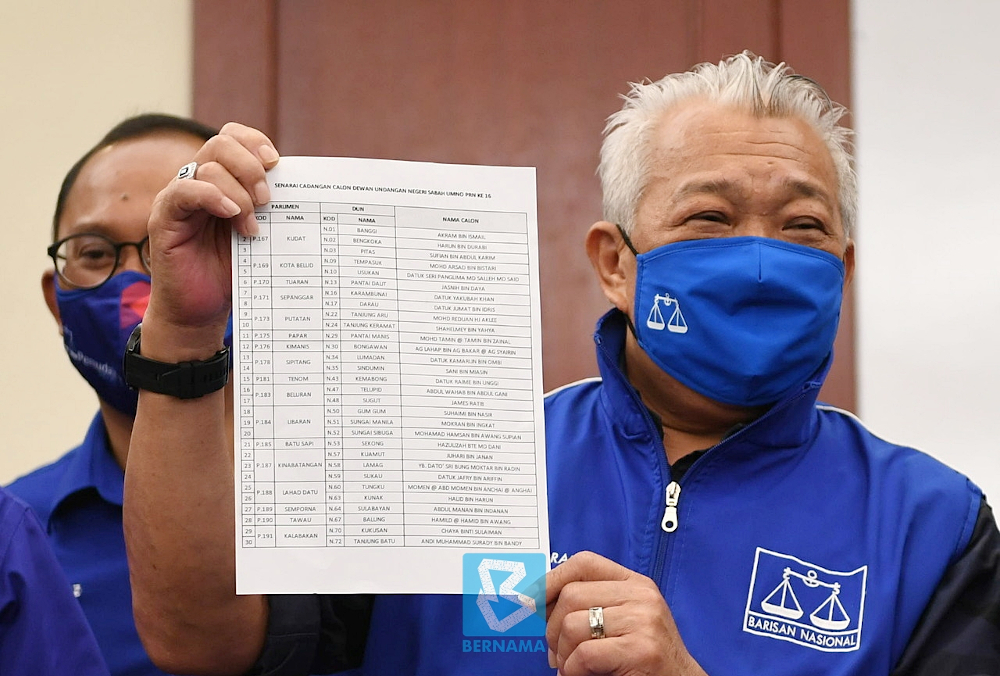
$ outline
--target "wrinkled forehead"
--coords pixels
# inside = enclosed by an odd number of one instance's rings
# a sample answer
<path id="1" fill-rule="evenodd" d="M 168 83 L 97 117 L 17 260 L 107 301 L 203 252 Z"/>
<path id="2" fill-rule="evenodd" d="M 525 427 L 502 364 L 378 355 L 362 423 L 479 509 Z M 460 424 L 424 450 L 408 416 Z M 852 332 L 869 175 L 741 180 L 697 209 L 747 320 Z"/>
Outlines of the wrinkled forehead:
<path id="1" fill-rule="evenodd" d="M 830 151 L 819 132 L 806 120 L 793 116 L 762 116 L 735 107 L 701 101 L 695 101 L 677 107 L 660 118 L 649 139 L 647 184 L 658 179 L 670 178 L 673 189 L 681 190 L 695 178 L 700 182 L 752 180 L 754 188 L 763 189 L 762 177 L 772 177 L 774 185 L 794 183 L 806 187 L 836 204 L 838 192 L 838 178 L 835 164 Z"/>
<path id="2" fill-rule="evenodd" d="M 816 166 L 834 170 L 833 158 L 819 131 L 809 121 L 794 115 L 778 115 L 758 114 L 732 105 L 695 99 L 681 104 L 665 112 L 654 125 L 649 140 L 651 157 L 658 161 L 679 161 L 700 155 L 719 153 L 734 155 L 754 155 L 804 159 L 808 155 Z M 685 166 L 679 165 L 674 169 L 682 170 Z"/>

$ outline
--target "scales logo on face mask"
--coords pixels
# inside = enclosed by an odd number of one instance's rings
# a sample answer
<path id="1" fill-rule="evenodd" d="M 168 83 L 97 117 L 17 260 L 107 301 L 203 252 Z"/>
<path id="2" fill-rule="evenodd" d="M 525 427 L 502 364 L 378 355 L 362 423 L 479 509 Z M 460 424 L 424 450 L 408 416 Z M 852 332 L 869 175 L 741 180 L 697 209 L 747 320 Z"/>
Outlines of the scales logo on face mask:
<path id="1" fill-rule="evenodd" d="M 792 556 L 757 548 L 744 619 L 743 631 L 769 637 L 828 652 L 848 652 L 860 649 L 867 579 L 867 565 L 852 571 L 835 571 L 815 565 Z"/>
<path id="2" fill-rule="evenodd" d="M 646 322 L 648 328 L 660 331 L 666 328 L 673 333 L 687 333 L 688 327 L 681 311 L 677 299 L 673 298 L 668 293 L 665 295 L 654 294 L 654 303 Z M 660 305 L 662 301 L 664 308 L 674 307 L 668 323 L 664 322 L 662 311 Z"/>

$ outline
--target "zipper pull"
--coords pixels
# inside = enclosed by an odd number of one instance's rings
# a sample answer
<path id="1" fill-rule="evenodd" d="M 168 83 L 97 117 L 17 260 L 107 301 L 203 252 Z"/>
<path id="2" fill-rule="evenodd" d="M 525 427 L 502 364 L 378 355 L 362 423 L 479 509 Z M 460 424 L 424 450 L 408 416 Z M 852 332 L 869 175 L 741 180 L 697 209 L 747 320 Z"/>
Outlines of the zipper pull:
<path id="1" fill-rule="evenodd" d="M 666 488 L 666 505 L 664 515 L 661 524 L 662 530 L 668 533 L 676 531 L 678 524 L 678 509 L 677 509 L 681 487 L 676 481 L 672 481 Z"/>

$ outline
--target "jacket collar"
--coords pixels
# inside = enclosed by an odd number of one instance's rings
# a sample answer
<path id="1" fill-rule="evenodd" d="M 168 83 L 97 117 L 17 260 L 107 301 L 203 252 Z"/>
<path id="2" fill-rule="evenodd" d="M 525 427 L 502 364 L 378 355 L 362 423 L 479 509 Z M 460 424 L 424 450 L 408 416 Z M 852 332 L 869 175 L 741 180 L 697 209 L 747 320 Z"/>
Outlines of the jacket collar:
<path id="1" fill-rule="evenodd" d="M 69 455 L 67 464 L 55 488 L 47 521 L 57 510 L 61 504 L 77 493 L 93 488 L 104 501 L 121 507 L 123 502 L 124 473 L 117 463 L 107 441 L 107 433 L 102 416 L 99 412 L 92 421 L 82 444 Z"/>
<path id="2" fill-rule="evenodd" d="M 628 329 L 626 316 L 617 309 L 612 309 L 599 320 L 594 337 L 597 348 L 598 363 L 603 383 L 603 398 L 605 406 L 611 413 L 612 423 L 626 438 L 660 438 L 659 431 L 655 429 L 652 417 L 636 391 L 620 368 L 621 358 Z M 809 380 L 794 392 L 775 404 L 768 412 L 722 442 L 719 446 L 737 444 L 754 448 L 790 448 L 799 447 L 814 435 L 817 418 L 815 411 L 816 398 L 832 362 L 832 353 Z"/>

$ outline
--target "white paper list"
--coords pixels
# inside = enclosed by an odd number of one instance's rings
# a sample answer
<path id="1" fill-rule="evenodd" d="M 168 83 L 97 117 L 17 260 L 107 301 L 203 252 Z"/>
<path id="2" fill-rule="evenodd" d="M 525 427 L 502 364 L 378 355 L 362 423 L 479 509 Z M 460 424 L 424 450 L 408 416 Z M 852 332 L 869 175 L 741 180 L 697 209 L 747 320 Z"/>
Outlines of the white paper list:
<path id="1" fill-rule="evenodd" d="M 273 200 L 255 213 L 260 230 L 255 238 L 233 237 L 237 562 L 238 593 L 460 593 L 463 552 L 548 552 L 548 543 L 534 169 L 337 158 L 285 157 L 268 174 Z"/>

